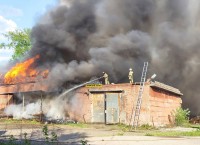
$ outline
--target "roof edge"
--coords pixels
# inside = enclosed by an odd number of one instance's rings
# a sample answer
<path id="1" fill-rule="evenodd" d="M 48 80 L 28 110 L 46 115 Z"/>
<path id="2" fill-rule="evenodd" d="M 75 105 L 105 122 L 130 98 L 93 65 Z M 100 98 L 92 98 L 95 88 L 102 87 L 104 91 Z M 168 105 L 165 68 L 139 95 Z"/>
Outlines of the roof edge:
<path id="1" fill-rule="evenodd" d="M 154 81 L 156 82 L 151 82 L 150 85 L 150 87 L 154 87 L 166 90 L 173 93 L 177 94 L 181 96 L 183 96 L 183 95 L 180 91 L 179 89 L 173 87 L 160 82 Z"/>

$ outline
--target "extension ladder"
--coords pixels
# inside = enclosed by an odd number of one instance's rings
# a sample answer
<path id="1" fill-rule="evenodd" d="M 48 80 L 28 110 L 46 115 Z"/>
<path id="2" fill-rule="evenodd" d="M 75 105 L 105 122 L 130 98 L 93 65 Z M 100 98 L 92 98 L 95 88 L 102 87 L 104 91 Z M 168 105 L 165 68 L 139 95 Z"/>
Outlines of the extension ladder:
<path id="1" fill-rule="evenodd" d="M 141 78 L 139 92 L 137 102 L 135 111 L 134 116 L 133 127 L 134 125 L 135 129 L 137 128 L 139 120 L 140 112 L 142 101 L 142 95 L 144 90 L 144 86 L 146 78 L 147 70 L 148 66 L 148 62 L 144 62 L 144 64 Z"/>

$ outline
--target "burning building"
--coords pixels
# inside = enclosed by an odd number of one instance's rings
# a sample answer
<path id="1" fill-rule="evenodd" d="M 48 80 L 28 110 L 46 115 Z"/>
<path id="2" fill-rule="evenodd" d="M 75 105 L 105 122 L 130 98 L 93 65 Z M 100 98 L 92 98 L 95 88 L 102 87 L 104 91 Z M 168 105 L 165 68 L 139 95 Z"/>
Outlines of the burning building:
<path id="1" fill-rule="evenodd" d="M 126 83 L 122 84 L 98 85 L 95 87 L 88 88 L 87 86 L 77 89 L 73 95 L 73 101 L 76 100 L 75 107 L 62 110 L 61 108 L 66 108 L 70 104 L 57 104 L 56 102 L 57 113 L 49 115 L 50 112 L 44 110 L 47 116 L 54 119 L 65 119 L 65 117 L 78 121 L 88 123 L 104 123 L 109 124 L 118 123 L 122 123 L 130 125 L 133 121 L 133 114 L 135 110 L 139 88 L 139 84 L 131 84 Z M 177 89 L 159 82 L 146 82 L 144 88 L 140 117 L 139 124 L 149 124 L 157 126 L 165 125 L 174 123 L 174 112 L 177 108 L 181 107 L 182 100 L 181 99 L 182 93 Z M 36 114 L 43 112 L 43 108 L 50 107 L 44 102 L 42 107 L 41 104 L 42 102 L 40 97 L 43 97 L 44 100 L 48 98 L 47 95 L 49 92 L 44 82 L 39 83 L 33 83 L 17 84 L 4 86 L 0 86 L 0 91 L 1 109 L 5 110 L 6 106 L 8 115 L 12 115 L 16 117 L 33 118 L 35 113 Z M 21 102 L 21 108 L 17 110 L 12 110 L 10 113 L 9 111 L 9 105 L 15 103 L 16 97 L 20 93 L 24 97 Z M 26 98 L 30 96 L 31 93 L 35 99 L 33 100 L 39 100 L 39 104 L 36 103 L 33 107 L 32 113 L 27 106 L 31 103 L 30 98 Z M 66 101 L 67 94 L 64 98 L 59 98 L 59 102 Z M 29 104 L 24 104 L 25 103 L 23 99 L 30 100 Z M 58 116 L 59 112 L 64 113 Z M 16 109 L 16 106 L 11 109 Z M 64 106 L 58 106 L 60 105 L 66 105 Z M 52 108 L 47 108 L 50 110 Z"/>
<path id="2" fill-rule="evenodd" d="M 108 124 L 123 123 L 128 125 L 133 124 L 133 114 L 134 114 L 139 92 L 141 86 L 140 83 L 109 84 L 103 85 L 99 83 L 87 85 L 91 82 L 97 81 L 103 77 L 101 77 L 82 84 L 74 87 L 66 91 L 55 97 L 55 91 L 51 90 L 46 79 L 48 72 L 47 70 L 41 72 L 43 80 L 37 78 L 41 74 L 37 71 L 32 69 L 29 64 L 33 62 L 33 58 L 15 66 L 9 71 L 4 76 L 3 84 L 0 87 L 0 96 L 1 104 L 0 109 L 4 111 L 7 115 L 11 115 L 16 118 L 34 118 L 36 114 L 44 114 L 49 120 L 56 119 L 61 119 L 65 120 L 66 118 L 87 123 L 103 123 Z M 148 81 L 144 83 L 144 92 L 142 95 L 142 101 L 139 124 L 150 124 L 156 126 L 166 125 L 174 123 L 174 111 L 181 106 L 182 101 L 180 97 L 183 95 L 179 90 L 170 86 L 157 82 Z M 67 94 L 72 91 L 74 91 L 73 96 Z M 67 101 L 72 101 L 75 106 L 74 106 Z M 70 99 L 67 97 L 74 96 Z"/>
<path id="3" fill-rule="evenodd" d="M 114 90 L 114 96 L 123 96 L 126 112 L 121 114 L 119 110 L 117 120 L 127 123 L 130 122 L 130 111 L 134 103 L 130 100 L 136 98 L 137 91 L 137 85 L 121 84 L 128 81 L 127 71 L 130 67 L 134 69 L 134 81 L 138 82 L 141 74 L 140 72 L 143 62 L 148 61 L 150 65 L 149 74 L 159 74 L 157 80 L 176 87 L 183 91 L 183 106 L 189 108 L 193 114 L 197 114 L 200 110 L 199 103 L 200 102 L 199 95 L 199 64 L 200 53 L 199 49 L 200 43 L 199 10 L 200 1 L 196 0 L 164 0 L 162 1 L 156 0 L 63 0 L 59 4 L 50 10 L 40 18 L 32 30 L 31 38 L 32 42 L 32 47 L 25 60 L 26 69 L 19 64 L 17 65 L 18 71 L 13 71 L 10 67 L 7 74 L 4 77 L 0 88 L 3 102 L 2 108 L 12 102 L 24 101 L 24 105 L 18 105 L 7 107 L 6 112 L 9 114 L 16 114 L 17 109 L 24 106 L 24 110 L 29 110 L 27 113 L 40 111 L 40 93 L 43 94 L 43 110 L 49 118 L 63 118 L 71 115 L 64 113 L 82 110 L 78 107 L 84 104 L 79 101 L 83 98 L 88 101 L 85 105 L 91 107 L 90 112 L 87 117 L 83 112 L 77 120 L 84 120 L 87 122 L 96 122 L 93 117 L 92 108 L 92 96 L 101 96 L 99 102 L 101 107 L 102 98 L 105 98 L 105 93 L 111 96 Z M 145 87 L 144 98 L 147 106 L 146 111 L 148 123 L 152 123 L 158 120 L 154 114 L 157 104 L 158 113 L 164 105 L 174 108 L 180 106 L 182 93 L 176 89 L 159 83 L 151 84 L 146 83 Z M 79 100 L 78 94 L 69 92 L 66 97 L 60 96 L 64 90 L 71 88 L 76 85 L 87 81 L 96 76 L 101 76 L 103 71 L 109 74 L 111 83 L 112 81 L 115 85 L 104 86 L 95 92 L 91 90 L 83 91 L 83 97 Z M 170 112 L 173 111 L 166 106 L 165 113 L 171 120 Z M 156 123 L 167 123 L 166 116 L 159 120 L 163 120 Z M 18 99 L 12 98 L 13 93 Z M 112 87 L 118 87 L 117 92 Z M 127 97 L 127 92 L 130 92 L 130 97 Z M 118 103 L 119 108 L 124 105 Z M 164 110 L 157 114 L 164 114 Z M 141 119 L 144 119 L 142 110 Z M 127 91 L 127 89 L 133 89 L 133 91 Z M 102 110 L 105 106 L 100 109 L 102 115 Z M 159 102 L 151 101 L 155 99 Z M 120 99 L 114 101 L 120 101 Z"/>
<path id="4" fill-rule="evenodd" d="M 21 63 L 18 63 L 7 72 L 1 80 L 0 93 L 0 98 L 1 102 L 0 109 L 2 110 L 2 114 L 6 113 L 6 114 L 15 118 L 35 118 L 36 114 L 45 115 L 46 118 L 50 120 L 55 119 L 61 119 L 65 120 L 66 118 L 87 123 L 103 123 L 108 124 L 123 123 L 129 125 L 133 123 L 133 115 L 135 111 L 135 108 L 140 87 L 139 83 L 131 84 L 133 83 L 110 84 L 102 85 L 99 81 L 102 77 L 94 79 L 90 81 L 74 87 L 62 93 L 57 90 L 53 90 L 52 87 L 57 87 L 58 86 L 47 84 L 49 83 L 48 76 L 48 70 L 44 70 L 40 71 L 31 65 L 40 57 L 36 56 Z M 144 86 L 144 90 L 140 114 L 139 124 L 149 124 L 159 126 L 174 123 L 174 111 L 181 106 L 182 101 L 180 97 L 183 95 L 179 90 L 170 86 L 157 82 L 147 81 Z M 97 80 L 97 85 L 96 83 L 89 85 L 89 83 Z M 74 91 L 73 94 L 68 95 L 70 91 Z"/>

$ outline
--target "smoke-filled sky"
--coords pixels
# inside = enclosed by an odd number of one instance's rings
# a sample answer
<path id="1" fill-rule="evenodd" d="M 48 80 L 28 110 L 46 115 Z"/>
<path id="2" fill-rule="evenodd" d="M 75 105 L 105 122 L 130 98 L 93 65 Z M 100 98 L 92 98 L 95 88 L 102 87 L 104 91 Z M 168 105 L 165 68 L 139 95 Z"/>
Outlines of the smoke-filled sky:
<path id="1" fill-rule="evenodd" d="M 134 80 L 139 82 L 144 60 L 149 62 L 148 77 L 155 73 L 157 74 L 157 80 L 176 87 L 180 89 L 184 94 L 183 101 L 184 107 L 188 107 L 195 113 L 200 113 L 200 96 L 199 81 L 200 75 L 199 71 L 200 61 L 200 14 L 199 12 L 200 0 L 108 0 L 62 0 L 62 3 L 57 6 L 40 18 L 40 21 L 32 28 L 32 34 L 33 48 L 31 49 L 30 56 L 41 55 L 38 67 L 46 67 L 51 68 L 49 76 L 51 83 L 58 85 L 68 81 L 85 81 L 95 76 L 101 76 L 103 71 L 108 72 L 111 82 L 115 83 L 124 82 L 128 82 L 128 70 L 131 66 L 134 71 Z"/>

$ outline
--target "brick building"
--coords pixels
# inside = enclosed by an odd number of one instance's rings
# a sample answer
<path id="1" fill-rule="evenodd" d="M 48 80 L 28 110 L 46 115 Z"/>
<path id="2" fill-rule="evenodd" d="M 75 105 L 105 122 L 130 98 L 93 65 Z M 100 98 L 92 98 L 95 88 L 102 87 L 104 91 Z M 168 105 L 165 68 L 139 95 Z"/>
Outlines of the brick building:
<path id="1" fill-rule="evenodd" d="M 81 122 L 92 123 L 108 123 L 106 124 L 115 123 L 123 123 L 128 125 L 133 123 L 133 115 L 134 113 L 139 90 L 139 84 L 130 84 L 126 83 L 124 84 L 112 84 L 94 87 L 83 87 L 77 90 L 74 97 L 77 99 L 76 105 L 77 105 L 76 109 L 68 110 L 68 113 L 71 119 L 74 119 Z M 142 99 L 142 103 L 139 124 L 148 124 L 158 126 L 162 126 L 173 122 L 173 111 L 180 107 L 182 102 L 181 98 L 180 98 L 183 94 L 177 89 L 159 82 L 153 82 L 149 83 L 145 83 L 143 95 Z M 42 92 L 43 95 L 48 92 L 48 89 L 44 82 L 42 83 L 30 83 L 14 85 L 0 86 L 0 109 L 3 110 L 7 106 L 13 102 L 14 98 L 14 94 L 21 92 L 21 93 L 38 92 Z"/>
<path id="2" fill-rule="evenodd" d="M 4 110 L 4 108 L 5 108 L 9 105 L 15 103 L 17 103 L 15 99 L 16 97 L 14 96 L 20 93 L 31 93 L 35 92 L 39 93 L 39 98 L 41 93 L 44 94 L 48 92 L 48 88 L 45 82 L 39 82 L 37 83 L 25 83 L 17 84 L 1 85 L 0 88 L 0 114 L 3 114 Z"/>
<path id="3" fill-rule="evenodd" d="M 77 100 L 79 100 L 80 104 L 78 104 L 81 109 L 69 112 L 71 118 L 75 119 L 79 121 L 90 123 L 107 123 L 105 124 L 114 123 L 123 123 L 128 125 L 132 124 L 134 115 L 132 116 L 134 113 L 137 99 L 140 86 L 136 84 L 132 85 L 133 84 L 112 84 L 108 85 L 103 85 L 102 87 L 92 88 L 88 88 L 84 87 L 78 90 L 76 94 Z M 173 123 L 174 118 L 173 117 L 173 111 L 180 107 L 182 102 L 181 98 L 180 98 L 183 94 L 177 89 L 159 82 L 152 82 L 150 83 L 146 83 L 144 87 L 139 123 L 140 124 L 148 124 L 156 126 L 161 126 Z"/>

